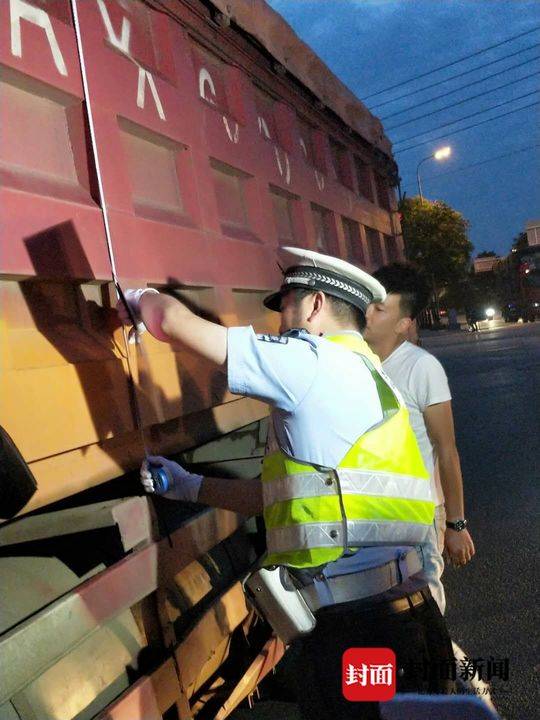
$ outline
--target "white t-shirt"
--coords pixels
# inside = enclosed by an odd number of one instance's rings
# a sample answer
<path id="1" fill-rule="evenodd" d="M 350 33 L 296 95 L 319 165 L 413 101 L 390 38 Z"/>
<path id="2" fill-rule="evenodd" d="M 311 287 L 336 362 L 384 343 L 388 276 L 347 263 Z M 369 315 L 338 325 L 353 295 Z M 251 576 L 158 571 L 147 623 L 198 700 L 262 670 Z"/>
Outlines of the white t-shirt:
<path id="1" fill-rule="evenodd" d="M 383 369 L 397 387 L 401 394 L 409 411 L 410 421 L 426 466 L 431 475 L 433 497 L 436 505 L 441 505 L 444 501 L 437 464 L 432 445 L 428 435 L 423 416 L 424 409 L 432 405 L 451 400 L 451 395 L 446 374 L 440 362 L 432 355 L 425 350 L 405 340 L 382 364 Z"/>

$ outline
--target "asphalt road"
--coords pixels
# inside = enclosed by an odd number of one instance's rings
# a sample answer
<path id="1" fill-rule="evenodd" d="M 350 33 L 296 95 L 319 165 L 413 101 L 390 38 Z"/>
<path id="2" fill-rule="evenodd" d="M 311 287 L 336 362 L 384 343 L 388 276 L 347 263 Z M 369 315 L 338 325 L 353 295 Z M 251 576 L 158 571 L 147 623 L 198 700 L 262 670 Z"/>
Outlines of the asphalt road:
<path id="1" fill-rule="evenodd" d="M 540 528 L 539 514 L 540 456 L 540 324 L 512 325 L 496 322 L 490 330 L 485 322 L 479 333 L 441 331 L 424 333 L 423 345 L 440 359 L 447 371 L 452 391 L 457 439 L 465 482 L 466 512 L 478 554 L 467 567 L 457 570 L 448 568 L 443 579 L 447 592 L 447 619 L 451 635 L 487 675 L 488 660 L 499 661 L 508 660 L 508 681 L 495 677 L 491 681 L 493 698 L 501 717 L 511 720 L 531 720 L 540 717 L 538 635 L 539 623 L 535 609 Z M 232 717 L 256 720 L 296 720 L 300 717 L 294 705 L 268 701 L 255 704 L 254 711 L 240 710 Z"/>
<path id="2" fill-rule="evenodd" d="M 504 325 L 476 333 L 427 333 L 424 346 L 440 359 L 447 371 L 452 391 L 457 440 L 465 483 L 466 511 L 477 552 L 475 559 L 465 568 L 458 570 L 448 569 L 443 579 L 447 592 L 447 620 L 452 636 L 472 658 L 483 658 L 485 671 L 490 658 L 508 658 L 509 679 L 506 683 L 495 677 L 492 681 L 493 697 L 500 714 L 509 720 L 531 720 L 540 716 L 539 677 L 537 596 L 540 525 L 539 515 L 540 457 L 540 323 L 521 325 Z"/>

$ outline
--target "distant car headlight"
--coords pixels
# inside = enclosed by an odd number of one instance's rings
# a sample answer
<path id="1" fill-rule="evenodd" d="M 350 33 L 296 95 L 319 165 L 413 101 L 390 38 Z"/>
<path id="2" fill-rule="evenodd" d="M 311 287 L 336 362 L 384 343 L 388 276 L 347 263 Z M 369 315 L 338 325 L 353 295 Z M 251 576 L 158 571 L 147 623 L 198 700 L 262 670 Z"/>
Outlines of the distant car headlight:
<path id="1" fill-rule="evenodd" d="M 495 310 L 492 308 L 488 308 L 485 312 L 487 318 L 492 320 L 495 314 Z"/>

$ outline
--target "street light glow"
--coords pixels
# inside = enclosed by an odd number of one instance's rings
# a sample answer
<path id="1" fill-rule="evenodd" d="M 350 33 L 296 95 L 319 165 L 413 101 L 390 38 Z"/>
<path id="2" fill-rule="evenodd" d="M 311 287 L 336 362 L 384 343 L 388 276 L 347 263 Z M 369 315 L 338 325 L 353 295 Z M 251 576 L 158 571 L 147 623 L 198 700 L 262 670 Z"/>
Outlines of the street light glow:
<path id="1" fill-rule="evenodd" d="M 433 156 L 436 160 L 440 160 L 448 158 L 451 154 L 451 148 L 450 146 L 446 146 L 439 149 L 435 152 Z"/>
<path id="2" fill-rule="evenodd" d="M 440 148 L 430 155 L 424 158 L 418 163 L 416 172 L 417 178 L 418 190 L 421 202 L 423 203 L 424 198 L 423 197 L 421 182 L 420 177 L 420 169 L 421 165 L 425 162 L 433 159 L 438 160 L 443 160 L 449 157 L 451 153 L 451 146 L 445 146 Z"/>

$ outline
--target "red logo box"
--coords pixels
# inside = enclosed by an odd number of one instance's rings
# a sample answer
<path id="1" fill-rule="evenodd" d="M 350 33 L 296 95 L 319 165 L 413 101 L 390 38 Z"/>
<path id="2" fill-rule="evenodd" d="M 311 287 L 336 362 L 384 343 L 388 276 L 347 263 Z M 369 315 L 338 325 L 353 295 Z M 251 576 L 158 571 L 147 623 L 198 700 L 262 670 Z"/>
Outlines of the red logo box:
<path id="1" fill-rule="evenodd" d="M 342 662 L 342 691 L 345 698 L 350 701 L 359 702 L 387 701 L 393 698 L 396 692 L 396 655 L 390 648 L 349 648 L 343 653 Z"/>

